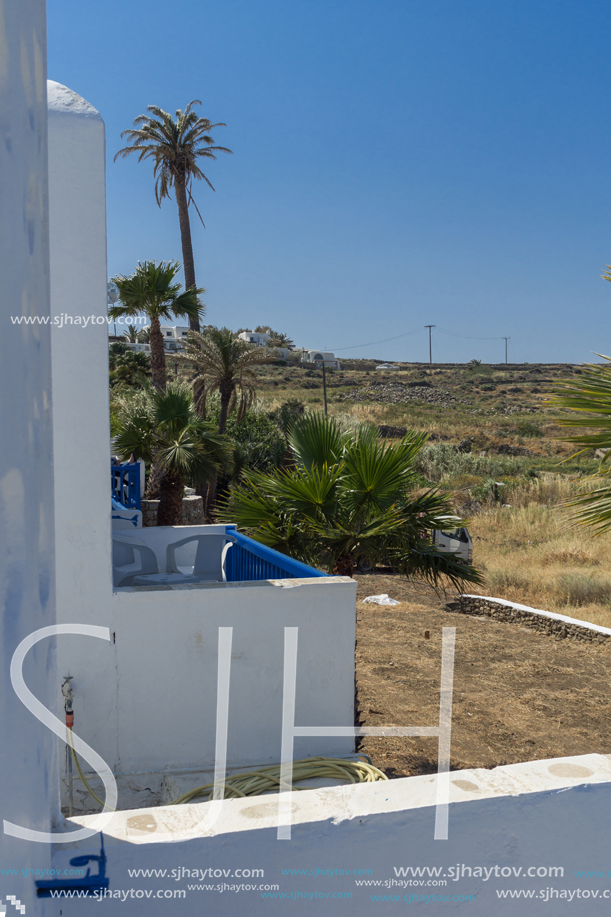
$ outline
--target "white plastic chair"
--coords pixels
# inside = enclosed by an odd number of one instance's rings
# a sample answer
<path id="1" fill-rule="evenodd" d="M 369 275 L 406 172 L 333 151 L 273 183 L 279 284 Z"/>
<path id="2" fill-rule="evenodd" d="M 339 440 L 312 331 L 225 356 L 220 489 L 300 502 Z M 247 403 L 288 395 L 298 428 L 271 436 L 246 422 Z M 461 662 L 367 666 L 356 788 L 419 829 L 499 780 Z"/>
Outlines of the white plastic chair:
<path id="1" fill-rule="evenodd" d="M 166 574 L 185 574 L 185 582 L 226 582 L 224 564 L 227 543 L 235 543 L 238 539 L 226 533 L 200 533 L 188 536 L 167 546 L 166 557 Z M 197 541 L 197 548 L 193 568 L 178 567 L 176 559 L 176 550 L 193 541 Z"/>
<path id="2" fill-rule="evenodd" d="M 141 542 L 133 538 L 124 537 L 119 532 L 113 532 L 112 536 L 113 546 L 113 585 L 117 588 L 132 585 L 135 577 L 141 575 L 157 574 L 159 570 L 156 556 L 152 550 Z M 131 561 L 127 563 L 120 563 L 117 554 L 125 554 L 125 550 L 117 549 L 118 544 L 131 549 Z"/>

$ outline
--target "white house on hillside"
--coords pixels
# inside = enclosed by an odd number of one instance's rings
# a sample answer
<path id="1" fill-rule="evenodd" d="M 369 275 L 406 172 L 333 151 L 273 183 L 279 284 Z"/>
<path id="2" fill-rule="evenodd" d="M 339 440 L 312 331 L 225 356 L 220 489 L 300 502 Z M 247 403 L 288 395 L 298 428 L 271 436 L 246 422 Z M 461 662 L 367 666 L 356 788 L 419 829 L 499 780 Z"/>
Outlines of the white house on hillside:
<path id="1" fill-rule="evenodd" d="M 245 341 L 245 342 L 255 344 L 259 346 L 264 346 L 268 344 L 271 339 L 271 335 L 266 332 L 245 331 L 238 334 L 238 339 Z"/>
<path id="2" fill-rule="evenodd" d="M 189 328 L 188 326 L 167 326 L 161 325 L 160 329 L 164 340 L 164 347 L 168 350 L 177 350 L 182 349 L 183 344 L 186 339 Z M 144 330 L 150 331 L 150 326 L 147 326 Z"/>
<path id="3" fill-rule="evenodd" d="M 302 349 L 301 361 L 305 363 L 323 363 L 325 367 L 336 369 L 341 369 L 340 361 L 336 358 L 332 352 L 325 352 L 317 350 L 310 350 Z"/>
<path id="4" fill-rule="evenodd" d="M 183 341 L 186 339 L 189 328 L 188 326 L 165 326 L 161 325 L 161 330 L 164 340 Z"/>

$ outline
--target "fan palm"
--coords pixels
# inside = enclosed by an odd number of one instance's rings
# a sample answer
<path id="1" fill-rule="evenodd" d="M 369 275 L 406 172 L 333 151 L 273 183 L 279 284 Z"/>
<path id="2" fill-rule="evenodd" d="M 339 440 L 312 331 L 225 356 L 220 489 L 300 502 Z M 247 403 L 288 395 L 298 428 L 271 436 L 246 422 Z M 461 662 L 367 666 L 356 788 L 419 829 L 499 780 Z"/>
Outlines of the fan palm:
<path id="1" fill-rule="evenodd" d="M 258 540 L 307 563 L 324 566 L 336 574 L 351 575 L 359 559 L 372 564 L 384 562 L 410 576 L 419 576 L 436 586 L 444 575 L 457 587 L 464 581 L 481 582 L 481 576 L 472 566 L 463 564 L 434 549 L 430 535 L 450 517 L 457 521 L 447 495 L 433 488 L 414 496 L 421 480 L 416 469 L 416 460 L 427 439 L 426 434 L 410 432 L 398 443 L 386 444 L 380 440 L 376 428 L 361 424 L 355 432 L 343 433 L 336 422 L 322 414 L 309 414 L 296 421 L 289 435 L 290 446 L 296 463 L 294 467 L 267 474 L 249 472 L 229 496 L 225 508 L 229 516 Z"/>
<path id="2" fill-rule="evenodd" d="M 551 405 L 573 412 L 573 416 L 558 418 L 555 423 L 563 427 L 580 427 L 592 431 L 565 437 L 566 441 L 581 446 L 576 455 L 591 449 L 605 450 L 598 474 L 590 478 L 593 488 L 572 500 L 567 505 L 575 508 L 574 522 L 592 528 L 595 534 L 600 535 L 611 530 L 611 483 L 609 483 L 611 454 L 611 357 L 598 354 L 606 362 L 602 365 L 586 364 L 576 380 L 559 384 L 554 395 L 549 401 Z"/>
<path id="3" fill-rule="evenodd" d="M 147 106 L 147 113 L 134 119 L 134 128 L 122 132 L 121 137 L 128 137 L 128 145 L 117 152 L 115 159 L 137 153 L 139 162 L 145 159 L 152 159 L 154 164 L 155 190 L 156 199 L 159 206 L 165 197 L 169 198 L 173 187 L 178 209 L 186 290 L 196 287 L 193 251 L 188 207 L 192 200 L 192 178 L 205 181 L 213 191 L 213 186 L 198 164 L 200 158 L 216 159 L 216 152 L 232 153 L 229 149 L 215 145 L 209 131 L 226 124 L 220 122 L 213 125 L 207 118 L 198 117 L 192 107 L 203 104 L 198 100 L 192 100 L 184 111 L 176 110 L 176 119 L 156 105 Z M 190 318 L 191 330 L 199 331 L 199 322 L 196 316 Z"/>
<path id="4" fill-rule="evenodd" d="M 160 496 L 157 518 L 157 525 L 181 525 L 184 487 L 187 482 L 198 484 L 206 483 L 221 469 L 226 469 L 231 463 L 231 445 L 226 437 L 218 435 L 212 424 L 202 421 L 195 411 L 191 393 L 183 384 L 171 384 L 167 391 L 153 390 L 148 398 L 134 400 L 123 407 L 119 419 L 118 434 L 115 439 L 115 448 L 120 456 L 127 458 L 134 452 L 136 456 L 161 469 Z"/>
<path id="5" fill-rule="evenodd" d="M 111 279 L 119 289 L 120 301 L 109 309 L 109 317 L 147 315 L 150 320 L 150 336 L 152 380 L 155 387 L 165 390 L 166 378 L 165 353 L 160 325 L 160 319 L 170 320 L 177 317 L 193 319 L 203 315 L 204 309 L 197 296 L 204 291 L 193 287 L 181 293 L 180 284 L 173 281 L 181 266 L 176 262 L 162 262 L 146 261 L 139 264 L 133 274 L 129 276 L 119 275 Z"/>

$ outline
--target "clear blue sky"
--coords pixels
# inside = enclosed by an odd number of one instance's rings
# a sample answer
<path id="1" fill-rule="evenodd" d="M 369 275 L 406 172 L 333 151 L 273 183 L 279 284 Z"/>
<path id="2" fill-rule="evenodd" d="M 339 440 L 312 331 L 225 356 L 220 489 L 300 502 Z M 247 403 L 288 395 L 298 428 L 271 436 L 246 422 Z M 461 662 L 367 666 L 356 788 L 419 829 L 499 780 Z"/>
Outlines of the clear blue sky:
<path id="1" fill-rule="evenodd" d="M 98 108 L 107 123 L 109 275 L 131 272 L 139 259 L 182 259 L 175 201 L 155 205 L 151 164 L 129 159 L 112 163 L 123 130 L 152 102 L 172 112 L 199 97 L 205 117 L 228 123 L 213 136 L 235 152 L 208 164 L 215 193 L 200 183 L 194 193 L 207 229 L 192 216 L 197 282 L 206 288 L 207 321 L 235 328 L 266 324 L 290 334 L 298 345 L 336 350 L 339 355 L 402 360 L 428 360 L 427 323 L 435 323 L 433 358 L 441 361 L 502 360 L 503 340 L 467 340 L 443 332 L 486 338 L 510 335 L 510 360 L 531 362 L 589 360 L 593 351 L 610 353 L 611 285 L 599 279 L 611 256 L 611 8 L 608 0 L 183 0 L 155 0 L 48 0 L 48 76 L 71 87 Z M 413 331 L 401 339 L 366 347 L 355 346 Z"/>

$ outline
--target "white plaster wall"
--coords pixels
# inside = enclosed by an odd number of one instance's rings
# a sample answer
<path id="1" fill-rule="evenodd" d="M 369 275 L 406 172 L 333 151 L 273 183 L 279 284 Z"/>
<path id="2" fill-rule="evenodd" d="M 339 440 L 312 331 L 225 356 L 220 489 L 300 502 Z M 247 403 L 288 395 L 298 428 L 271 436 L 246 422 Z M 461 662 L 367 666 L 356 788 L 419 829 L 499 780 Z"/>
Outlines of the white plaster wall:
<path id="1" fill-rule="evenodd" d="M 0 3 L 0 276 L 2 280 L 0 310 L 0 655 L 0 818 L 39 831 L 49 831 L 51 810 L 56 801 L 57 776 L 54 738 L 22 705 L 11 688 L 9 666 L 15 647 L 31 632 L 54 623 L 53 503 L 51 409 L 50 329 L 43 325 L 13 326 L 10 316 L 49 317 L 48 263 L 45 3 L 41 0 L 24 3 Z M 30 652 L 23 672 L 32 692 L 45 703 L 53 707 L 55 672 L 53 643 L 49 639 Z M 3 869 L 44 869 L 50 865 L 50 845 L 28 842 L 0 833 L 0 863 Z M 35 899 L 33 877 L 0 875 L 0 897 L 6 905 L 6 895 L 17 895 L 29 914 L 51 914 L 51 909 Z"/>
<path id="2" fill-rule="evenodd" d="M 57 613 L 59 623 L 77 622 L 109 627 L 111 612 L 111 512 L 108 445 L 109 435 L 107 293 L 105 185 L 105 128 L 99 113 L 78 94 L 57 82 L 48 81 L 50 262 L 51 309 L 55 324 L 51 331 L 54 410 L 54 434 Z M 113 661 L 93 637 L 71 636 L 58 639 L 58 673 L 56 692 L 59 701 L 61 681 L 71 670 L 71 650 L 74 645 L 92 662 L 87 668 L 87 716 L 103 734 L 116 737 L 117 677 Z M 75 732 L 81 733 L 85 714 L 82 677 L 77 694 Z M 103 318 L 102 324 L 91 320 L 85 325 L 66 322 L 65 316 Z M 66 747 L 60 743 L 60 763 L 63 771 Z"/>
<path id="3" fill-rule="evenodd" d="M 49 144 L 49 193 L 51 310 L 55 323 L 52 330 L 52 366 L 54 401 L 54 455 L 55 465 L 58 620 L 106 625 L 109 612 L 110 586 L 110 526 L 108 366 L 105 181 L 105 129 L 100 114 L 74 91 L 50 80 L 48 84 Z M 65 316 L 102 318 L 101 324 L 90 320 L 87 326 L 66 323 Z"/>
<path id="4" fill-rule="evenodd" d="M 581 870 L 608 871 L 608 823 L 611 804 L 611 761 L 609 756 L 590 755 L 573 758 L 530 762 L 487 770 L 469 770 L 450 773 L 449 839 L 434 841 L 435 777 L 427 776 L 295 793 L 292 838 L 277 840 L 277 798 L 269 796 L 225 801 L 218 822 L 209 830 L 201 825 L 210 803 L 117 813 L 105 838 L 111 889 L 127 891 L 126 903 L 113 899 L 104 902 L 104 912 L 113 917 L 129 911 L 130 917 L 159 917 L 168 913 L 189 917 L 205 913 L 226 917 L 245 913 L 262 917 L 305 912 L 364 917 L 384 911 L 391 913 L 462 914 L 466 917 L 608 915 L 611 887 L 608 878 L 577 878 L 574 873 Z M 438 867 L 447 885 L 397 887 L 383 884 L 398 880 L 393 867 Z M 600 898 L 545 899 L 545 888 L 598 891 Z M 534 868 L 562 867 L 564 874 L 503 877 L 500 871 Z M 411 895 L 433 896 L 429 901 L 372 902 L 371 894 Z M 501 899 L 497 890 L 535 890 L 535 899 Z M 166 877 L 129 877 L 128 869 L 166 870 Z M 258 884 L 278 885 L 286 899 L 263 897 Z M 263 877 L 234 877 L 236 869 L 264 869 Z M 350 893 L 352 898 L 315 900 L 304 895 Z M 194 878 L 184 871 L 225 870 L 223 875 Z M 186 891 L 184 899 L 155 898 L 158 892 Z M 64 916 L 80 915 L 79 904 L 65 903 Z M 63 865 L 74 850 L 57 852 L 55 865 Z M 455 881 L 456 864 L 472 869 Z M 282 870 L 307 870 L 307 875 L 283 876 Z M 381 886 L 356 886 L 363 876 Z M 475 867 L 486 867 L 487 873 L 474 874 Z M 255 890 L 234 890 L 240 886 L 255 886 Z M 86 817 L 75 821 L 85 825 L 93 819 Z M 210 890 L 187 887 L 210 884 Z M 224 883 L 230 887 L 220 893 L 216 888 Z M 436 900 L 446 895 L 457 900 Z M 143 897 L 130 896 L 130 888 Z M 290 900 L 297 891 L 302 898 Z"/>
<path id="5" fill-rule="evenodd" d="M 230 692 L 228 765 L 275 763 L 280 759 L 284 627 L 299 627 L 296 725 L 351 726 L 354 719 L 355 582 L 341 577 L 158 589 L 122 589 L 113 594 L 111 628 L 115 636 L 114 645 L 69 635 L 62 640 L 64 657 L 75 680 L 75 729 L 118 773 L 151 772 L 190 767 L 210 768 L 214 763 L 216 716 L 218 627 L 234 627 Z M 353 748 L 352 738 L 297 738 L 294 757 L 349 754 Z"/>

